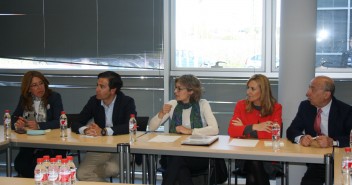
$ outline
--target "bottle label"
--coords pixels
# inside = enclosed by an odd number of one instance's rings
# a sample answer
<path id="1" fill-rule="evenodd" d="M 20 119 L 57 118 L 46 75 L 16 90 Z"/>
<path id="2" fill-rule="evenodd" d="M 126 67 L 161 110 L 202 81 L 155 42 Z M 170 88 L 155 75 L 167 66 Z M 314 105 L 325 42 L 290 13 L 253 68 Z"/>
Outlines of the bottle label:
<path id="1" fill-rule="evenodd" d="M 342 161 L 342 169 L 347 169 L 351 168 L 352 164 L 350 161 L 346 160 Z"/>
<path id="2" fill-rule="evenodd" d="M 48 180 L 52 182 L 57 181 L 59 176 L 58 173 L 53 170 L 51 171 L 49 171 L 49 175 Z"/>
<path id="3" fill-rule="evenodd" d="M 280 135 L 280 129 L 272 129 L 272 134 L 275 135 Z"/>
<path id="4" fill-rule="evenodd" d="M 4 124 L 5 122 L 6 126 L 9 126 L 11 123 L 11 119 L 7 118 L 6 117 Z"/>
<path id="5" fill-rule="evenodd" d="M 71 170 L 71 179 L 74 180 L 76 179 L 76 168 L 71 168 L 70 172 Z"/>
<path id="6" fill-rule="evenodd" d="M 60 122 L 62 126 L 67 126 L 67 123 L 66 119 L 61 119 Z"/>
<path id="7" fill-rule="evenodd" d="M 35 170 L 35 176 L 34 177 L 36 182 L 40 182 L 44 181 L 44 174 L 40 172 L 42 171 L 38 170 Z"/>
<path id="8" fill-rule="evenodd" d="M 71 172 L 69 171 L 65 172 L 67 171 L 60 173 L 60 182 L 71 182 L 71 174 L 70 176 Z"/>

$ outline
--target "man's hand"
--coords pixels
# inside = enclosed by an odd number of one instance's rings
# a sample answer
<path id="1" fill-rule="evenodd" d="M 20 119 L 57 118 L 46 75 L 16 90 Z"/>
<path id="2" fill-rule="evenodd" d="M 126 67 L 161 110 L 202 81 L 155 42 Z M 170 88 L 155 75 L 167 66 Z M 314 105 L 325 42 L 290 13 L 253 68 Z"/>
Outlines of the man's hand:
<path id="1" fill-rule="evenodd" d="M 89 125 L 87 129 L 86 128 L 84 132 L 86 135 L 93 136 L 101 136 L 101 132 L 102 130 L 96 123 L 93 123 L 89 124 Z"/>
<path id="2" fill-rule="evenodd" d="M 316 140 L 319 145 L 321 148 L 325 148 L 332 147 L 333 145 L 333 139 L 327 136 L 323 135 L 318 137 L 317 136 Z"/>
<path id="3" fill-rule="evenodd" d="M 314 140 L 312 136 L 308 135 L 305 135 L 301 137 L 300 142 L 301 145 L 306 147 L 311 146 L 311 145 Z"/>
<path id="4" fill-rule="evenodd" d="M 312 147 L 317 148 L 321 148 L 321 147 L 317 141 L 313 139 L 310 145 Z"/>
<path id="5" fill-rule="evenodd" d="M 306 147 L 310 146 L 312 147 L 321 148 L 325 148 L 332 147 L 333 145 L 333 139 L 327 136 L 323 135 L 315 137 L 314 138 L 309 135 L 305 135 L 301 137 L 301 139 L 300 144 Z"/>

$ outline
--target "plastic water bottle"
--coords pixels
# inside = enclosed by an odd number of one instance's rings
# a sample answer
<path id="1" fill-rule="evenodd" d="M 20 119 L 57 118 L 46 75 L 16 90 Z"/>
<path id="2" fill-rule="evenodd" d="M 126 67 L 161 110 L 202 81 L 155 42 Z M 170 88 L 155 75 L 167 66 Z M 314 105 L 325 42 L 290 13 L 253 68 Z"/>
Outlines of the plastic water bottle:
<path id="1" fill-rule="evenodd" d="M 346 146 L 344 154 L 342 158 L 341 171 L 342 169 L 342 184 L 345 185 L 350 185 L 351 178 L 350 173 L 351 168 L 350 164 L 351 156 L 351 148 L 347 147 Z"/>
<path id="2" fill-rule="evenodd" d="M 44 155 L 43 158 L 43 163 L 42 163 L 44 167 L 46 167 L 48 170 L 50 163 L 50 156 L 48 155 Z"/>
<path id="3" fill-rule="evenodd" d="M 130 114 L 129 127 L 129 133 L 130 139 L 130 143 L 136 142 L 136 137 L 137 139 L 136 135 L 137 129 L 137 122 L 135 118 L 135 115 L 134 114 Z"/>
<path id="4" fill-rule="evenodd" d="M 56 155 L 55 159 L 56 157 L 56 163 L 59 168 L 60 168 L 60 167 L 62 163 L 62 155 Z"/>
<path id="5" fill-rule="evenodd" d="M 280 125 L 276 122 L 274 122 L 272 126 L 272 146 L 274 151 L 276 151 L 280 149 Z"/>
<path id="6" fill-rule="evenodd" d="M 50 164 L 48 170 L 48 185 L 58 185 L 60 184 L 59 179 L 59 167 L 57 165 L 57 159 L 55 158 L 51 158 L 50 160 Z"/>
<path id="7" fill-rule="evenodd" d="M 73 161 L 73 156 L 68 156 L 66 157 L 68 160 L 68 165 L 70 169 L 71 173 L 71 185 L 77 184 L 76 183 L 76 167 Z"/>
<path id="8" fill-rule="evenodd" d="M 350 148 L 352 148 L 352 130 L 351 128 L 350 135 L 350 141 L 349 139 L 350 144 Z"/>
<path id="9" fill-rule="evenodd" d="M 48 176 L 47 169 L 43 166 L 42 161 L 43 163 L 43 158 L 37 158 L 37 164 L 35 168 L 34 173 L 35 185 L 46 185 L 47 183 L 47 178 Z"/>
<path id="10" fill-rule="evenodd" d="M 61 111 L 60 122 L 60 136 L 64 138 L 67 137 L 67 127 L 68 123 L 67 121 L 67 117 L 65 113 L 65 111 Z"/>
<path id="11" fill-rule="evenodd" d="M 5 110 L 4 117 L 4 138 L 6 139 L 10 139 L 11 133 L 11 117 L 10 112 L 9 110 Z"/>
<path id="12" fill-rule="evenodd" d="M 62 159 L 60 168 L 59 169 L 59 177 L 60 185 L 71 185 L 71 174 L 70 167 L 68 165 L 68 160 L 66 159 Z"/>

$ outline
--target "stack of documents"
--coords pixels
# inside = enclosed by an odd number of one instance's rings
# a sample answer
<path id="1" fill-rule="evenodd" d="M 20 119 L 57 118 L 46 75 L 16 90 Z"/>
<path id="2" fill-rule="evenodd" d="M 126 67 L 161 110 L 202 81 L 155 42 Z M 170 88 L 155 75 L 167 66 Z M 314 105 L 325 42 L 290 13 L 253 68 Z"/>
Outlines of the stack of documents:
<path id="1" fill-rule="evenodd" d="M 218 141 L 218 136 L 199 136 L 193 135 L 195 136 L 191 135 L 193 136 L 189 136 L 186 140 L 182 141 L 182 144 L 187 145 L 210 145 L 216 141 L 217 139 Z"/>

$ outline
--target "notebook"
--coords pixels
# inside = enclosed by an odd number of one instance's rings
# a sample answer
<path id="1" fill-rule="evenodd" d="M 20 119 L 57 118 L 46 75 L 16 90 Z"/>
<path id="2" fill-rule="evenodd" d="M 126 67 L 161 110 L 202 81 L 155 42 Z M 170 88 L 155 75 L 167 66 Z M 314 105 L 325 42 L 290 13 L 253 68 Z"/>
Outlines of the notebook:
<path id="1" fill-rule="evenodd" d="M 188 138 L 181 142 L 181 144 L 186 145 L 210 145 L 216 141 L 218 140 L 218 136 L 189 136 Z"/>

